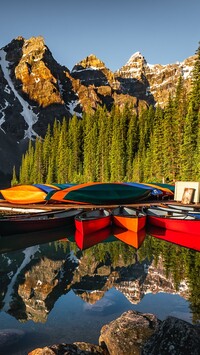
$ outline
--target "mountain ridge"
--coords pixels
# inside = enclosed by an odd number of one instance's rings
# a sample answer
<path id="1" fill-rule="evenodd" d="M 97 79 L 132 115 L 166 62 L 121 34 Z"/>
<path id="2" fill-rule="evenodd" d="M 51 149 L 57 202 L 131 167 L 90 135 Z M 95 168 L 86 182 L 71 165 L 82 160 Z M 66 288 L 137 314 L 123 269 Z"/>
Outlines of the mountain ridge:
<path id="1" fill-rule="evenodd" d="M 53 125 L 55 118 L 61 122 L 64 116 L 67 120 L 75 114 L 80 118 L 85 111 L 91 110 L 95 111 L 98 105 L 103 106 L 110 110 L 113 105 L 119 105 L 122 109 L 128 102 L 133 108 L 137 114 L 142 108 L 159 105 L 164 108 L 168 100 L 169 94 L 173 95 L 180 76 L 184 78 L 188 92 L 191 84 L 191 75 L 195 59 L 195 55 L 180 63 L 162 65 L 158 64 L 150 65 L 140 52 L 135 52 L 121 68 L 113 72 L 93 53 L 74 65 L 71 71 L 65 66 L 59 64 L 54 58 L 50 50 L 46 45 L 42 36 L 25 39 L 19 36 L 4 47 L 0 49 L 0 126 L 1 132 L 18 147 L 15 152 L 17 166 L 20 155 L 25 150 L 30 139 L 34 140 L 38 136 L 44 137 L 49 124 Z M 0 142 L 0 149 L 4 150 L 4 145 L 8 150 L 8 144 Z M 6 162 L 1 165 L 5 166 Z"/>

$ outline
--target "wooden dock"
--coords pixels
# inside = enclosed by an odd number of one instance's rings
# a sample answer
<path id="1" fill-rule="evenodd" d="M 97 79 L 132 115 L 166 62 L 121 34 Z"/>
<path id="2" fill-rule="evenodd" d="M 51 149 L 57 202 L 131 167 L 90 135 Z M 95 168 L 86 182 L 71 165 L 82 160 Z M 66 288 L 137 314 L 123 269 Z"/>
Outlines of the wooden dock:
<path id="1" fill-rule="evenodd" d="M 47 210 L 69 209 L 73 208 L 77 209 L 81 208 L 82 209 L 86 209 L 103 208 L 112 209 L 119 206 L 119 204 L 107 204 L 107 205 L 88 204 L 62 203 L 64 202 L 58 203 L 49 203 L 49 202 L 33 204 L 12 204 L 4 200 L 0 200 L 0 211 L 11 211 L 15 212 L 22 210 L 40 210 L 44 210 L 49 211 Z M 122 206 L 133 207 L 135 208 L 148 207 L 152 205 L 168 204 L 172 204 L 183 205 L 182 203 L 174 200 L 150 200 L 144 201 L 128 204 L 120 204 Z M 187 206 L 190 206 L 200 208 L 200 203 L 195 203 L 191 204 L 187 204 Z"/>

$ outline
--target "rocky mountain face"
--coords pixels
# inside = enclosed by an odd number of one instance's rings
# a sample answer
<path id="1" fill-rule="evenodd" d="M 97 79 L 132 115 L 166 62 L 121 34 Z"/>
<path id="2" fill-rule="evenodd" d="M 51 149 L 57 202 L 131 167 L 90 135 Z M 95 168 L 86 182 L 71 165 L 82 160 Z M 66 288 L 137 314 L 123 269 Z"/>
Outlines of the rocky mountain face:
<path id="1" fill-rule="evenodd" d="M 122 68 L 114 72 L 108 69 L 103 62 L 94 55 L 90 55 L 75 65 L 71 71 L 66 67 L 56 62 L 51 52 L 45 44 L 43 37 L 33 37 L 27 40 L 19 36 L 0 50 L 0 133 L 3 138 L 0 142 L 0 148 L 9 159 L 3 157 L 2 164 L 0 170 L 1 175 L 11 174 L 13 165 L 18 165 L 21 153 L 25 151 L 29 140 L 39 136 L 45 136 L 48 124 L 52 125 L 55 119 L 61 120 L 65 117 L 70 118 L 74 114 L 81 118 L 83 112 L 91 109 L 95 110 L 98 105 L 105 106 L 110 110 L 114 103 L 122 107 L 128 102 L 133 104 L 133 109 L 137 112 L 143 107 L 159 104 L 164 107 L 168 99 L 169 93 L 174 94 L 177 82 L 180 76 L 184 77 L 188 90 L 191 83 L 191 74 L 196 56 L 191 56 L 181 63 L 165 65 L 156 64 L 152 65 L 148 64 L 143 56 L 138 52 L 134 54 Z"/>

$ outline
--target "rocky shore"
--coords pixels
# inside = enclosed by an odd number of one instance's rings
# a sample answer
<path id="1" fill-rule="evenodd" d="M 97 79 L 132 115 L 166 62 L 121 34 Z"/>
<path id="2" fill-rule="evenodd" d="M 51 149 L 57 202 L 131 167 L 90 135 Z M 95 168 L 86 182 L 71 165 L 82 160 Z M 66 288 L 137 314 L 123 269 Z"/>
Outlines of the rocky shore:
<path id="1" fill-rule="evenodd" d="M 94 354 L 99 355 L 174 355 L 200 355 L 200 325 L 193 325 L 187 322 L 174 317 L 168 317 L 165 321 L 160 321 L 155 315 L 147 313 L 142 313 L 130 310 L 124 313 L 117 319 L 102 327 L 99 339 L 99 345 L 89 344 L 91 343 L 78 342 L 71 344 L 56 344 L 51 346 L 47 346 L 43 348 L 38 348 L 30 352 L 29 355 L 69 355 L 73 354 L 82 355 L 90 355 Z"/>

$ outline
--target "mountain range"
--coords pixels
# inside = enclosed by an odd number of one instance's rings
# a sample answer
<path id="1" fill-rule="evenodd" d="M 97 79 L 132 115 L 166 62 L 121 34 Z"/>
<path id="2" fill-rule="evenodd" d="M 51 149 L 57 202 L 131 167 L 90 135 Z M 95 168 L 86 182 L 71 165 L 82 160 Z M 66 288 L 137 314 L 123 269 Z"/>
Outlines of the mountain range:
<path id="1" fill-rule="evenodd" d="M 46 45 L 43 36 L 28 38 L 18 37 L 0 50 L 0 148 L 1 156 L 0 175 L 1 185 L 10 180 L 13 166 L 19 167 L 21 156 L 26 149 L 30 139 L 34 140 L 38 136 L 44 137 L 48 124 L 52 125 L 55 119 L 60 120 L 64 117 L 68 119 L 75 114 L 81 119 L 83 112 L 96 109 L 98 105 L 103 106 L 110 110 L 114 103 L 122 108 L 127 102 L 131 103 L 136 113 L 150 105 L 165 107 L 170 94 L 174 95 L 178 81 L 181 75 L 185 80 L 188 92 L 191 85 L 191 75 L 196 55 L 191 56 L 182 62 L 164 65 L 158 64 L 150 65 L 139 51 L 133 54 L 124 66 L 114 72 L 108 69 L 104 63 L 92 53 L 74 66 L 71 71 L 66 67 L 59 64 L 54 58 L 50 50 Z"/>

